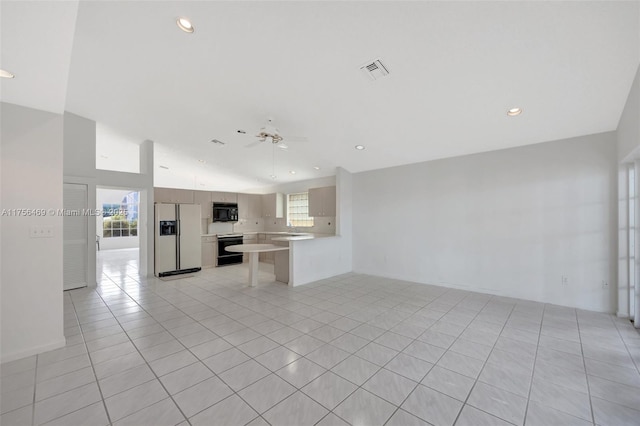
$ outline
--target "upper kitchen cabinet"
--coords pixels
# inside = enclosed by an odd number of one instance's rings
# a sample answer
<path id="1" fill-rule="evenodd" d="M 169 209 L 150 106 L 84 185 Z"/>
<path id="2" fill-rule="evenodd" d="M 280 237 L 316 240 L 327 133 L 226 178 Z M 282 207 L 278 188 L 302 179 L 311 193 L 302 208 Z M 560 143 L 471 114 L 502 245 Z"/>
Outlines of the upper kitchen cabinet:
<path id="1" fill-rule="evenodd" d="M 189 190 L 170 188 L 163 188 L 155 187 L 154 190 L 154 201 L 158 203 L 173 203 L 194 204 L 194 190 Z"/>
<path id="2" fill-rule="evenodd" d="M 314 217 L 336 217 L 336 186 L 328 186 L 330 187 L 310 188 L 308 192 L 309 200 L 308 199 L 309 211 L 309 216 Z"/>
<path id="3" fill-rule="evenodd" d="M 238 194 L 236 193 L 222 192 L 211 192 L 212 198 L 212 202 L 216 202 L 237 203 L 238 201 Z"/>
<path id="4" fill-rule="evenodd" d="M 262 213 L 263 217 L 268 218 L 284 218 L 284 209 L 283 200 L 284 198 L 282 193 L 273 193 L 271 194 L 266 194 L 262 195 Z"/>
<path id="5" fill-rule="evenodd" d="M 254 219 L 262 217 L 262 195 L 258 194 L 248 194 L 241 193 L 237 194 L 238 212 L 240 219 Z"/>
<path id="6" fill-rule="evenodd" d="M 194 203 L 201 205 L 201 219 L 211 219 L 212 215 L 212 196 L 211 192 L 207 191 L 194 191 Z"/>
<path id="7" fill-rule="evenodd" d="M 249 210 L 251 215 L 250 218 L 261 218 L 263 215 L 263 198 L 261 194 L 249 194 Z"/>

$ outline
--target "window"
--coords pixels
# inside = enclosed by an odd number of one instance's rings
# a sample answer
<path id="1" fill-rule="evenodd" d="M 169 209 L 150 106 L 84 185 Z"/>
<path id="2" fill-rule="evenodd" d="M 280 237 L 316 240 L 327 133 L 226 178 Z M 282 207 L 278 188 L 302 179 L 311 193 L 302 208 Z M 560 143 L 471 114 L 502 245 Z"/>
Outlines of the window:
<path id="1" fill-rule="evenodd" d="M 312 227 L 314 224 L 314 217 L 309 217 L 308 192 L 302 193 L 293 193 L 287 195 L 287 222 L 288 226 L 297 227 Z"/>
<path id="2" fill-rule="evenodd" d="M 103 204 L 102 208 L 103 224 L 103 238 L 138 236 L 138 230 L 137 226 L 138 222 L 138 192 L 132 192 L 123 198 L 122 203 L 112 204 Z"/>

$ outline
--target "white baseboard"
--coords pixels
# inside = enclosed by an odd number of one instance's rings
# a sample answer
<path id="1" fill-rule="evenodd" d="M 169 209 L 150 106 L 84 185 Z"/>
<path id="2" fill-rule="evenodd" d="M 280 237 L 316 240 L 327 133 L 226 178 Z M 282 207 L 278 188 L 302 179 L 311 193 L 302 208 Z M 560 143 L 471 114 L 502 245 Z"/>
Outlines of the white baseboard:
<path id="1" fill-rule="evenodd" d="M 64 336 L 60 339 L 58 339 L 54 342 L 44 345 L 39 346 L 25 350 L 20 351 L 7 354 L 2 354 L 1 363 L 9 362 L 35 355 L 60 348 L 66 346 L 66 339 Z"/>

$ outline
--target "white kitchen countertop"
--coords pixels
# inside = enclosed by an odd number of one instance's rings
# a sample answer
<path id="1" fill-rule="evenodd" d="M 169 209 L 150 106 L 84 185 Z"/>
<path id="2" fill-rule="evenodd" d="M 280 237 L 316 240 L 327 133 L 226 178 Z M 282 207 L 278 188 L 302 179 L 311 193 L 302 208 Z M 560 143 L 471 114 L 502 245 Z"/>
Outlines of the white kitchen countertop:
<path id="1" fill-rule="evenodd" d="M 322 238 L 336 236 L 332 234 L 322 234 L 312 233 L 298 232 L 276 231 L 251 231 L 249 232 L 238 232 L 238 234 L 247 235 L 247 236 L 254 235 L 262 234 L 271 235 L 281 235 L 281 237 L 272 238 L 273 241 L 283 241 L 300 240 Z M 201 234 L 201 237 L 217 237 L 217 234 Z"/>
<path id="2" fill-rule="evenodd" d="M 271 244 L 244 244 L 238 245 L 229 246 L 224 249 L 231 252 L 252 253 L 257 253 L 275 251 L 289 250 L 289 248 L 284 246 L 278 246 Z"/>
<path id="3" fill-rule="evenodd" d="M 313 239 L 317 238 L 314 235 L 310 234 L 308 235 L 298 235 L 286 236 L 271 238 L 271 241 L 289 241 L 304 240 Z"/>

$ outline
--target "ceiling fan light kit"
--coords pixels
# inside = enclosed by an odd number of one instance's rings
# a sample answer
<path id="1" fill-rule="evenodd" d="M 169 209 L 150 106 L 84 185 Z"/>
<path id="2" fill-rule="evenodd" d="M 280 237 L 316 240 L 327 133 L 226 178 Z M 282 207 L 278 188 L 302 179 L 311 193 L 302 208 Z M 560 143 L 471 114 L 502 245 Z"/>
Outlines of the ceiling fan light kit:
<path id="1" fill-rule="evenodd" d="M 177 26 L 183 31 L 187 33 L 193 33 L 195 29 L 193 25 L 189 19 L 183 17 L 179 17 L 176 21 Z"/>

